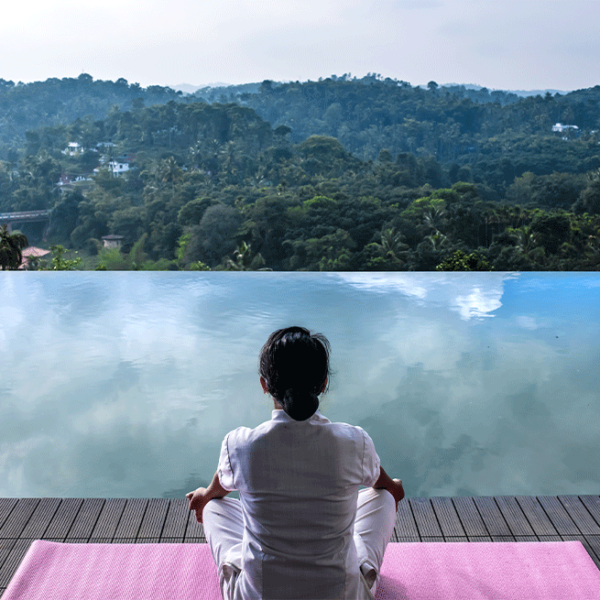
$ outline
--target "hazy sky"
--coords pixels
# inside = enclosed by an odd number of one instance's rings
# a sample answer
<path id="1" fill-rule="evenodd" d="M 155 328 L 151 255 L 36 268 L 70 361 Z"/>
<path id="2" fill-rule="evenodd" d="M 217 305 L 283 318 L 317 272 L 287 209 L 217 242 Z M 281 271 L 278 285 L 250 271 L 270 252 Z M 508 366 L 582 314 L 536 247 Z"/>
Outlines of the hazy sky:
<path id="1" fill-rule="evenodd" d="M 600 82 L 600 5 L 597 0 L 344 0 L 55 0 L 21 0 L 4 5 L 0 25 L 0 78 L 26 82 L 56 77 L 75 77 L 84 71 L 97 79 L 124 79 L 144 85 L 162 85 L 254 82 L 266 79 L 303 81 L 348 72 L 360 77 L 371 71 L 417 85 L 433 80 L 439 83 L 475 83 L 494 89 L 547 89 L 568 90 L 592 87 Z"/>

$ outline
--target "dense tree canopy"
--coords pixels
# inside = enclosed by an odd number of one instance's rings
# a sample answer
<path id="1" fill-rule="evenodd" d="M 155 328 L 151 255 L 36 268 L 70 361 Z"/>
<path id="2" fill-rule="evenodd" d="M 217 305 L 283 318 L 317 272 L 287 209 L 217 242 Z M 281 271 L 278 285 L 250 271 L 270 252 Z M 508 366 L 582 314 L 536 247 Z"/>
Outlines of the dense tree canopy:
<path id="1" fill-rule="evenodd" d="M 141 88 L 125 81 L 99 82 L 85 76 L 25 85 L 0 81 L 0 106 L 7 106 L 0 142 L 0 211 L 50 210 L 50 225 L 27 223 L 20 228 L 36 244 L 77 249 L 85 268 L 166 269 L 382 270 L 487 269 L 597 269 L 600 261 L 600 139 L 600 87 L 561 96 L 519 98 L 511 94 L 429 84 L 425 89 L 374 75 L 358 80 L 345 76 L 316 82 L 236 86 L 185 97 L 167 88 Z M 110 234 L 122 237 L 121 249 L 106 249 L 101 238 Z M 552 128 L 559 121 L 578 127 L 553 132 Z M 18 99 L 31 110 L 17 119 Z M 69 99 L 61 104 L 53 97 L 62 94 Z"/>

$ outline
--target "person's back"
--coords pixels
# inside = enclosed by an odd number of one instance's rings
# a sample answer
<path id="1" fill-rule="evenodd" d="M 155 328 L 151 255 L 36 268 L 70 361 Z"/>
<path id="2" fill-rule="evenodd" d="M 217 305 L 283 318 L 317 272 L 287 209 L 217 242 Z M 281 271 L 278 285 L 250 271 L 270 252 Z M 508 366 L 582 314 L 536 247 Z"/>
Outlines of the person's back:
<path id="1" fill-rule="evenodd" d="M 273 411 L 273 419 L 254 429 L 241 428 L 229 433 L 224 442 L 224 447 L 231 470 L 219 470 L 221 486 L 238 490 L 245 517 L 245 527 L 242 553 L 244 576 L 238 583 L 242 597 L 246 597 L 244 588 L 261 589 L 263 598 L 336 598 L 355 597 L 360 583 L 358 571 L 354 568 L 358 560 L 352 538 L 357 505 L 359 485 L 371 486 L 378 480 L 380 465 L 371 440 L 362 429 L 341 423 L 332 423 L 318 412 L 305 421 L 295 421 L 283 411 Z"/>
<path id="2" fill-rule="evenodd" d="M 210 486 L 186 494 L 199 522 L 204 522 L 206 536 L 219 571 L 219 582 L 224 600 L 285 600 L 289 599 L 320 600 L 347 599 L 360 600 L 372 598 L 385 549 L 393 530 L 397 504 L 404 496 L 401 481 L 390 479 L 381 467 L 372 440 L 362 428 L 342 423 L 332 423 L 318 411 L 319 395 L 326 390 L 329 376 L 329 343 L 325 337 L 299 327 L 292 327 L 272 333 L 260 353 L 260 382 L 264 392 L 273 396 L 274 408 L 271 420 L 253 429 L 240 427 L 228 433 L 223 441 L 217 471 Z M 240 501 L 224 497 L 232 490 L 240 491 Z M 368 488 L 359 492 L 360 484 Z"/>

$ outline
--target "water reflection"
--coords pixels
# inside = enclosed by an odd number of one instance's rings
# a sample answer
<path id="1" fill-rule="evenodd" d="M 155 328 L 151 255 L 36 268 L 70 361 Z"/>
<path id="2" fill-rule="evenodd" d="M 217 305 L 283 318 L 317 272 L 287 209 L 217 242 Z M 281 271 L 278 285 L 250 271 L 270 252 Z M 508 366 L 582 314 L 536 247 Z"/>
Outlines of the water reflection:
<path id="1" fill-rule="evenodd" d="M 258 385 L 257 364 L 259 349 L 273 329 L 296 323 L 327 334 L 332 344 L 334 377 L 320 410 L 332 420 L 360 425 L 370 432 L 387 473 L 402 478 L 409 496 L 515 494 L 598 494 L 600 467 L 594 459 L 599 418 L 598 331 L 600 281 L 594 274 L 424 273 L 311 274 L 307 273 L 6 273 L 0 279 L 0 351 L 2 359 L 0 422 L 0 497 L 182 497 L 186 491 L 209 482 L 216 467 L 221 440 L 228 431 L 240 425 L 253 427 L 270 418 L 272 406 Z"/>

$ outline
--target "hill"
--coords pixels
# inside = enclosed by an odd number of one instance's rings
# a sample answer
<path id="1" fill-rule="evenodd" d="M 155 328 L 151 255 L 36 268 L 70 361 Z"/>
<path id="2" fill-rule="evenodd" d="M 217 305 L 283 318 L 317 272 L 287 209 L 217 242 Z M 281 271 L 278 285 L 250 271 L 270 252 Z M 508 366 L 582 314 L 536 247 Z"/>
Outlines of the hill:
<path id="1" fill-rule="evenodd" d="M 426 89 L 374 75 L 358 80 L 344 76 L 313 82 L 263 83 L 202 90 L 187 96 L 169 88 L 140 88 L 125 81 L 95 82 L 89 76 L 20 86 L 5 82 L 0 98 L 5 104 L 3 135 L 10 135 L 0 162 L 0 211 L 51 210 L 50 229 L 28 224 L 22 230 L 38 245 L 57 243 L 80 250 L 91 268 L 270 268 L 280 270 L 376 270 L 453 268 L 536 269 L 596 269 L 599 263 L 600 168 L 599 119 L 600 88 L 526 98 L 463 87 L 444 88 L 431 81 Z M 121 250 L 104 250 L 101 238 L 110 234 L 122 237 Z M 558 121 L 571 126 L 552 131 Z M 19 98 L 30 110 L 19 109 Z"/>

